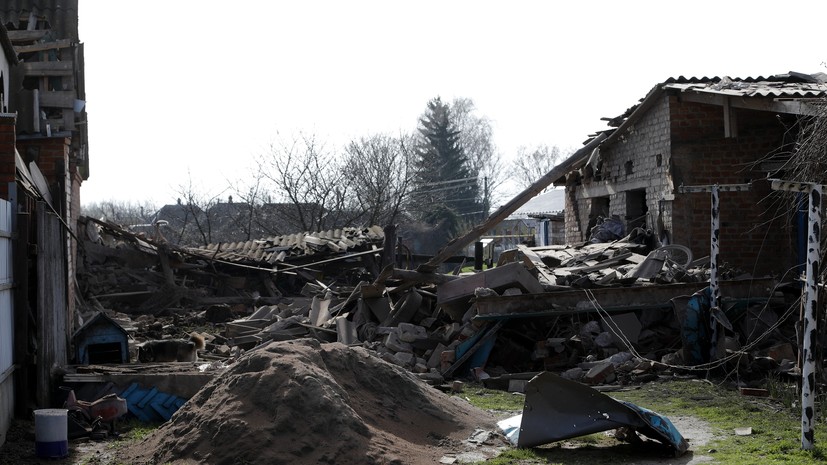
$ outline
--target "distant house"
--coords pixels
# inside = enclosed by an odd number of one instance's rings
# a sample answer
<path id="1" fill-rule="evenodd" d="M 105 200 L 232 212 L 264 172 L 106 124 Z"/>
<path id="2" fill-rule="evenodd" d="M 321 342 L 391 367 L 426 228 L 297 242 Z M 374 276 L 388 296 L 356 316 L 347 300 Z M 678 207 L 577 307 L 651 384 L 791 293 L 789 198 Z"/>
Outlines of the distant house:
<path id="1" fill-rule="evenodd" d="M 675 78 L 656 85 L 641 102 L 611 122 L 616 128 L 599 135 L 603 139 L 595 149 L 565 161 L 564 173 L 554 184 L 566 187 L 565 236 L 568 243 L 587 240 L 591 227 L 602 217 L 616 216 L 624 222 L 627 231 L 639 226 L 654 231 L 661 241 L 687 245 L 696 257 L 708 256 L 710 247 L 710 194 L 680 192 L 679 186 L 704 186 L 752 183 L 749 191 L 720 193 L 720 260 L 753 273 L 766 273 L 786 270 L 802 260 L 796 254 L 796 244 L 802 232 L 787 227 L 765 199 L 772 193 L 767 177 L 782 177 L 783 159 L 793 151 L 801 117 L 817 113 L 811 102 L 820 101 L 827 95 L 826 76 L 789 73 L 765 78 Z"/>

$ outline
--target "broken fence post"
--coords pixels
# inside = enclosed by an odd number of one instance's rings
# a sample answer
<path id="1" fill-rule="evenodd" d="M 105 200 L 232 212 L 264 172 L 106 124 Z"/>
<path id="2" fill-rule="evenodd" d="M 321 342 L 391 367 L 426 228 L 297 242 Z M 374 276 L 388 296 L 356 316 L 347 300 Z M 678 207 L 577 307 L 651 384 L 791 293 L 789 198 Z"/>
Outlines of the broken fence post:
<path id="1" fill-rule="evenodd" d="M 820 259 L 821 197 L 823 186 L 819 184 L 790 182 L 778 180 L 772 180 L 772 189 L 794 192 L 805 192 L 809 194 L 808 238 L 807 255 L 805 272 L 806 276 L 804 316 L 804 341 L 801 350 L 802 358 L 802 391 L 801 395 L 802 413 L 802 428 L 801 437 L 802 449 L 809 450 L 814 449 L 815 402 L 815 358 L 817 339 L 818 280 Z"/>

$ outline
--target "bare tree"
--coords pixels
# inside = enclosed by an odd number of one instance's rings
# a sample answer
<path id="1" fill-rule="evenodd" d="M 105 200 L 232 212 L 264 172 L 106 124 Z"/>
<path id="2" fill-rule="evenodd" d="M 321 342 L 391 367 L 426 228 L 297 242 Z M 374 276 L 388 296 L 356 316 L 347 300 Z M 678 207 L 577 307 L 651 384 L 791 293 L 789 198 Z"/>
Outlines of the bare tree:
<path id="1" fill-rule="evenodd" d="M 270 153 L 259 160 L 259 169 L 272 190 L 273 195 L 280 203 L 278 207 L 283 225 L 307 231 L 319 231 L 333 227 L 350 226 L 361 213 L 348 210 L 349 183 L 343 167 L 334 155 L 326 150 L 324 144 L 320 144 L 313 135 L 300 134 L 287 141 L 283 140 L 272 145 Z"/>
<path id="2" fill-rule="evenodd" d="M 263 173 L 257 169 L 253 169 L 248 179 L 236 181 L 228 181 L 233 193 L 227 205 L 218 213 L 224 216 L 221 229 L 234 233 L 232 240 L 245 241 L 272 233 L 266 226 L 266 221 L 263 215 L 263 206 L 266 196 Z"/>
<path id="3" fill-rule="evenodd" d="M 523 189 L 527 188 L 540 178 L 546 174 L 574 150 L 565 150 L 566 153 L 557 146 L 549 146 L 544 143 L 533 148 L 529 148 L 522 146 L 517 149 L 516 157 L 509 171 L 509 177 L 512 179 Z"/>
<path id="4" fill-rule="evenodd" d="M 195 246 L 213 244 L 214 219 L 209 213 L 213 206 L 219 203 L 220 197 L 226 189 L 214 193 L 200 191 L 194 183 L 190 173 L 187 183 L 179 185 L 177 189 L 179 196 L 177 205 L 164 206 L 159 212 L 158 220 L 164 220 L 170 223 L 164 228 L 168 230 L 167 239 L 177 244 Z M 161 213 L 169 217 L 162 217 Z"/>
<path id="5" fill-rule="evenodd" d="M 351 141 L 345 149 L 347 157 L 346 170 L 352 185 L 351 191 L 354 201 L 354 210 L 363 212 L 363 222 L 369 225 L 377 224 L 382 225 L 393 224 L 400 213 L 404 201 L 410 192 L 413 179 L 413 141 L 411 135 L 403 135 L 396 137 L 385 135 L 374 135 Z"/>
<path id="6" fill-rule="evenodd" d="M 135 202 L 108 200 L 110 201 L 95 202 L 82 206 L 82 214 L 86 216 L 121 225 L 127 227 L 135 225 L 148 223 L 155 212 L 157 208 L 150 202 Z"/>

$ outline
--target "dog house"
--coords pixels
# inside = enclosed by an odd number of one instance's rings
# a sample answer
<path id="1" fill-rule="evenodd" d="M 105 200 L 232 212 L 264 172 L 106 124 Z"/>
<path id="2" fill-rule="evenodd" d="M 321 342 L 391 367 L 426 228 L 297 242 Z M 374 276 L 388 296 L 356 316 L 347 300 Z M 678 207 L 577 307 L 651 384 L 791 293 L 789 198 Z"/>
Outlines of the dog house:
<path id="1" fill-rule="evenodd" d="M 99 312 L 92 317 L 80 328 L 73 334 L 73 341 L 75 350 L 76 364 L 129 363 L 128 333 L 119 324 L 103 313 Z"/>

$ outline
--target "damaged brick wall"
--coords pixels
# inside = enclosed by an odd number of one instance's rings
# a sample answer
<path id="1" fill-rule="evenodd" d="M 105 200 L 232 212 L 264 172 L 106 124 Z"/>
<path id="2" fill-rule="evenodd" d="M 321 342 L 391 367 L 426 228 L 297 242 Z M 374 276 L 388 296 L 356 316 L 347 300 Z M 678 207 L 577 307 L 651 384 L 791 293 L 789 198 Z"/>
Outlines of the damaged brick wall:
<path id="1" fill-rule="evenodd" d="M 676 194 L 679 185 L 742 184 L 753 181 L 751 192 L 726 192 L 721 195 L 721 259 L 733 266 L 754 274 L 785 270 L 794 264 L 795 237 L 779 218 L 769 223 L 779 212 L 767 210 L 774 205 L 765 200 L 771 191 L 766 179 L 767 174 L 754 168 L 755 162 L 782 147 L 786 129 L 774 112 L 732 109 L 738 137 L 724 137 L 723 106 L 681 101 L 679 96 L 665 94 L 619 137 L 600 147 L 601 167 L 583 167 L 581 177 L 567 182 L 566 241 L 570 243 L 587 240 L 596 215 L 608 206 L 609 214 L 618 216 L 627 226 L 626 233 L 636 219 L 640 225 L 657 232 L 658 213 L 673 243 L 689 246 L 695 257 L 708 256 L 710 246 L 710 196 L 701 194 Z"/>
<path id="2" fill-rule="evenodd" d="M 599 147 L 602 166 L 598 172 L 591 174 L 591 170 L 583 169 L 588 173 L 576 190 L 577 209 L 571 209 L 571 197 L 567 198 L 566 221 L 566 240 L 571 243 L 588 239 L 589 225 L 594 223 L 595 206 L 608 198 L 610 215 L 617 215 L 626 223 L 642 216 L 642 210 L 650 212 L 642 218 L 647 228 L 653 229 L 658 209 L 658 202 L 662 199 L 671 200 L 673 187 L 668 172 L 670 161 L 669 152 L 670 129 L 668 100 L 665 96 L 662 101 L 656 103 L 641 119 L 613 144 Z M 630 190 L 637 199 L 645 201 L 645 209 L 629 199 Z"/>
<path id="3" fill-rule="evenodd" d="M 720 196 L 721 226 L 720 236 L 721 260 L 753 274 L 761 274 L 788 269 L 794 262 L 794 238 L 784 224 L 785 216 L 774 210 L 776 204 L 767 200 L 771 192 L 766 173 L 753 168 L 754 163 L 782 146 L 786 127 L 779 123 L 776 113 L 732 108 L 737 124 L 737 137 L 726 138 L 724 132 L 723 110 L 721 106 L 684 102 L 673 96 L 670 100 L 672 135 L 672 154 L 674 185 L 753 184 L 749 192 L 722 192 Z M 708 255 L 710 246 L 710 194 L 677 194 L 674 203 L 674 242 L 689 246 L 696 257 Z"/>

